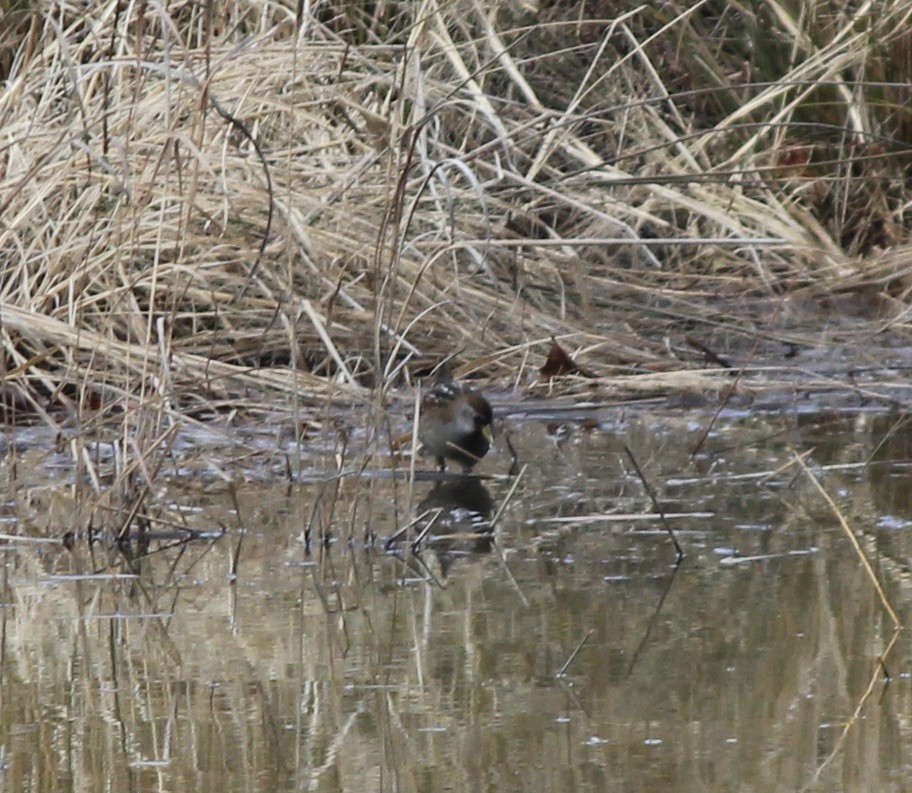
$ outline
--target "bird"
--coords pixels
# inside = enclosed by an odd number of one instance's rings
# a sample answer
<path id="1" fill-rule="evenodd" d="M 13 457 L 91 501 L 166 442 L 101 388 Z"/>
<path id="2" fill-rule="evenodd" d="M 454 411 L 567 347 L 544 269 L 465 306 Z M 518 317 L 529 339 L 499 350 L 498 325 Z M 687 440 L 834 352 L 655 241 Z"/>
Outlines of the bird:
<path id="1" fill-rule="evenodd" d="M 482 394 L 459 384 L 454 380 L 448 366 L 440 367 L 435 381 L 421 401 L 418 437 L 425 452 L 435 458 L 440 470 L 444 472 L 448 458 L 460 464 L 466 474 L 489 451 L 493 438 L 492 422 L 493 416 L 491 406 Z"/>

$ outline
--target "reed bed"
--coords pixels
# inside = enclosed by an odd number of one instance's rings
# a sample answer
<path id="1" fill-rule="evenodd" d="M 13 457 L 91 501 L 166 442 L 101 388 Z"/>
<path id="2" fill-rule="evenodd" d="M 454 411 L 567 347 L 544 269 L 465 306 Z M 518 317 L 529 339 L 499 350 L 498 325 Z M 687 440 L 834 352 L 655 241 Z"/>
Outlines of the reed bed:
<path id="1" fill-rule="evenodd" d="M 523 388 L 556 337 L 599 378 L 705 368 L 705 355 L 685 342 L 688 334 L 750 344 L 759 336 L 819 345 L 818 330 L 775 313 L 782 299 L 869 294 L 877 299 L 879 322 L 851 328 L 858 335 L 905 324 L 908 137 L 906 3 L 876 2 L 854 12 L 824 3 L 811 11 L 767 1 L 749 8 L 663 5 L 661 9 L 471 0 L 375 3 L 126 3 L 39 2 L 7 12 L 0 37 L 2 145 L 0 333 L 7 415 L 104 421 L 141 407 L 169 420 L 291 406 L 309 421 L 325 414 L 326 405 L 368 404 L 410 382 L 444 356 L 459 350 L 463 373 Z"/>
<path id="2" fill-rule="evenodd" d="M 726 646 L 781 648 L 786 655 L 732 653 L 764 715 L 750 728 L 790 747 L 811 736 L 807 758 L 843 744 L 817 730 L 868 701 L 866 660 L 888 656 L 905 606 L 875 579 L 855 580 L 867 547 L 848 555 L 809 517 L 822 496 L 847 533 L 871 521 L 794 474 L 812 454 L 826 465 L 867 465 L 831 426 L 795 439 L 760 421 L 756 442 L 726 441 L 709 474 L 699 458 L 716 420 L 711 411 L 698 431 L 678 419 L 655 437 L 642 421 L 618 422 L 632 470 L 614 433 L 599 434 L 599 457 L 541 436 L 517 440 L 529 467 L 509 482 L 490 478 L 500 503 L 490 520 L 517 555 L 488 554 L 491 533 L 460 535 L 477 557 L 445 585 L 445 551 L 428 540 L 442 509 L 415 479 L 357 475 L 398 463 L 396 441 L 417 398 L 411 386 L 445 356 L 458 353 L 458 375 L 525 397 L 547 391 L 567 397 L 553 408 L 603 406 L 609 397 L 714 392 L 713 408 L 742 388 L 854 389 L 861 398 L 893 399 L 895 388 L 839 381 L 838 366 L 777 368 L 796 348 L 875 345 L 908 332 L 909 17 L 912 4 L 879 0 L 857 8 L 833 4 L 645 5 L 504 0 L 144 2 L 58 0 L 1 6 L 0 29 L 0 342 L 5 422 L 41 420 L 59 432 L 53 468 L 8 433 L 4 456 L 8 494 L 6 652 L 33 702 L 62 702 L 63 730 L 20 731 L 33 742 L 7 762 L 9 779 L 29 780 L 27 757 L 65 757 L 108 780 L 162 771 L 192 779 L 211 768 L 264 779 L 282 765 L 318 784 L 334 773 L 361 789 L 379 766 L 387 779 L 427 779 L 427 746 L 448 775 L 450 757 L 477 757 L 495 720 L 467 710 L 481 737 L 467 732 L 460 697 L 482 704 L 509 670 L 485 660 L 505 658 L 520 674 L 517 741 L 529 745 L 528 713 L 547 713 L 544 748 L 567 711 L 565 691 L 541 685 L 542 675 L 572 675 L 596 690 L 619 636 L 643 679 L 662 680 L 665 656 L 687 672 L 676 687 L 634 686 L 650 698 L 607 697 L 593 713 L 622 730 L 603 743 L 629 759 L 628 738 L 668 707 L 668 690 L 685 692 L 687 725 L 718 711 L 693 707 L 696 674 L 679 659 L 702 656 L 651 625 L 650 587 L 666 575 L 673 555 L 665 537 L 584 529 L 647 509 L 700 522 L 685 526 L 686 549 L 725 549 L 701 511 L 708 497 L 743 550 L 739 570 L 808 557 L 806 570 L 763 568 L 753 580 L 718 575 L 708 550 L 665 607 L 695 642 L 693 603 L 718 603 L 727 586 L 735 607 L 710 614 Z M 744 511 L 755 531 L 728 515 L 732 493 L 750 504 L 760 482 L 776 485 L 782 510 Z M 877 753 L 879 736 L 853 717 L 841 739 L 854 752 Z M 733 734 L 707 731 L 699 746 L 681 744 L 674 757 L 707 757 Z M 202 421 L 237 457 L 183 432 Z M 573 359 L 550 374 L 540 368 L 556 340 Z M 594 720 L 586 714 L 564 745 L 589 746 Z M 754 692 L 767 667 L 778 708 L 769 708 Z M 546 778 L 560 778 L 566 753 L 546 755 Z M 871 474 L 868 486 L 884 500 L 894 476 Z M 814 676 L 839 682 L 830 694 L 807 696 Z M 728 711 L 745 713 L 736 684 L 728 683 Z M 276 437 L 254 436 L 249 425 L 265 416 Z M 818 621 L 824 642 L 794 641 Z M 706 678 L 736 681 L 727 661 Z M 866 630 L 831 630 L 840 614 Z M 542 779 L 541 770 L 516 753 L 524 774 Z M 790 591 L 799 605 L 782 631 Z M 602 479 L 579 473 L 607 460 Z M 447 635 L 468 660 L 453 664 Z M 780 715 L 810 708 L 806 724 Z M 904 571 L 880 556 L 897 581 Z"/>

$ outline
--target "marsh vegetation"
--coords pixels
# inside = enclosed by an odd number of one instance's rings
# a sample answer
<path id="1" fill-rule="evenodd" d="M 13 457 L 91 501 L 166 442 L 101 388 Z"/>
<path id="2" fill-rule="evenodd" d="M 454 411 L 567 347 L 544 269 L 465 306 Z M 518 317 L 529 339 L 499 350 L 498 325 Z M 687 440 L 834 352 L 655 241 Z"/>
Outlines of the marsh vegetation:
<path id="1" fill-rule="evenodd" d="M 634 7 L 604 2 L 433 0 L 418 2 L 74 2 L 0 3 L 0 354 L 5 524 L 0 772 L 11 789 L 43 791 L 114 779 L 119 789 L 317 790 L 640 789 L 900 789 L 907 770 L 908 643 L 898 631 L 909 609 L 906 406 L 909 401 L 910 3 L 667 3 Z M 411 446 L 421 380 L 451 354 L 457 376 L 487 393 L 495 411 L 495 447 L 473 478 L 431 477 Z M 686 555 L 676 569 L 667 528 L 672 527 Z"/>

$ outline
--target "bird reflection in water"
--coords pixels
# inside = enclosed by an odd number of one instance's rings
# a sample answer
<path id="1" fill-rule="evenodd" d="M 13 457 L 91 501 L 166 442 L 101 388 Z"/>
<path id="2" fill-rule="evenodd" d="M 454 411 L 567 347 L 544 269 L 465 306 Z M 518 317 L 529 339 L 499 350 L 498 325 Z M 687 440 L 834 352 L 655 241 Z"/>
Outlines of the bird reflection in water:
<path id="1" fill-rule="evenodd" d="M 465 475 L 453 477 L 437 483 L 417 505 L 415 514 L 427 516 L 420 524 L 424 527 L 413 544 L 414 551 L 422 545 L 432 548 L 439 563 L 443 577 L 457 558 L 489 552 L 493 543 L 493 536 L 489 521 L 494 510 L 494 501 L 489 491 L 477 477 Z"/>

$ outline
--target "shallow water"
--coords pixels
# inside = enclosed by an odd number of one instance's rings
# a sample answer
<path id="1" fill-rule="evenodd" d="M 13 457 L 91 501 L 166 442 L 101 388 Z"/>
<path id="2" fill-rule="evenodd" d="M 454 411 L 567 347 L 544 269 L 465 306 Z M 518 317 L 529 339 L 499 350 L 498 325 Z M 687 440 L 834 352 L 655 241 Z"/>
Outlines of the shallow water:
<path id="1" fill-rule="evenodd" d="M 767 414 L 731 413 L 715 424 L 696 458 L 689 457 L 711 420 L 708 410 L 601 412 L 597 421 L 511 421 L 506 428 L 525 468 L 517 484 L 504 443 L 478 467 L 482 478 L 408 482 L 386 474 L 328 479 L 331 461 L 288 466 L 266 443 L 257 459 L 220 447 L 218 432 L 194 459 L 165 464 L 148 501 L 154 538 L 146 555 L 128 562 L 122 553 L 85 539 L 87 516 L 97 501 L 67 456 L 36 430 L 19 433 L 14 471 L 7 457 L 0 531 L 11 538 L 3 547 L 0 784 L 4 790 L 397 791 L 658 791 L 904 790 L 911 770 L 909 641 L 903 632 L 885 659 L 888 686 L 878 663 L 895 629 L 845 530 L 795 458 L 802 454 L 856 535 L 901 623 L 912 619 L 909 565 L 912 494 L 908 479 L 912 434 L 899 416 L 861 410 L 818 413 L 805 407 Z M 686 554 L 679 567 L 666 530 L 623 446 L 631 449 Z M 497 520 L 493 544 L 480 534 L 472 512 Z M 205 533 L 203 539 L 179 543 L 179 526 Z M 387 548 L 387 541 L 419 514 L 426 516 Z M 416 549 L 411 543 L 432 516 L 436 521 Z M 278 472 L 307 470 L 291 484 Z M 70 551 L 55 540 L 74 531 Z"/>

